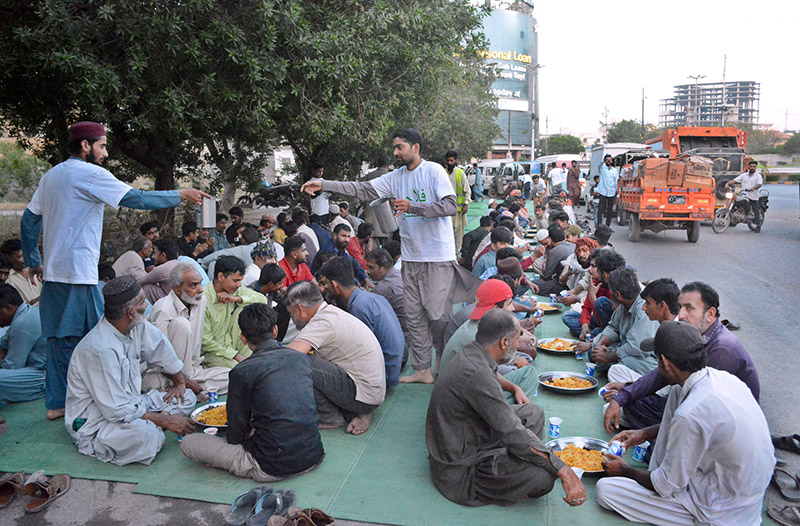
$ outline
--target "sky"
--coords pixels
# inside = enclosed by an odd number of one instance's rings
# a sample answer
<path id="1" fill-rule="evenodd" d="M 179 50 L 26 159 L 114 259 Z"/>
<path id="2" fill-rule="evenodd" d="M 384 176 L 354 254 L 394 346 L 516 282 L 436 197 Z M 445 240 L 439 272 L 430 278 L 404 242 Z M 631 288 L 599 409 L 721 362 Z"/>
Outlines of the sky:
<path id="1" fill-rule="evenodd" d="M 673 96 L 673 86 L 695 82 L 687 76 L 706 75 L 700 82 L 718 82 L 722 81 L 724 56 L 727 55 L 726 81 L 755 81 L 761 83 L 760 123 L 770 123 L 782 131 L 788 116 L 788 129 L 800 130 L 800 70 L 797 59 L 797 38 L 800 31 L 800 3 L 795 0 L 746 2 L 739 0 L 674 0 L 661 2 L 626 0 L 593 1 L 581 0 L 534 0 L 534 15 L 538 24 L 540 103 L 541 133 L 545 134 L 546 120 L 549 133 L 596 133 L 607 106 L 609 122 L 624 119 L 641 120 L 643 87 L 645 92 L 645 122 L 658 124 L 659 100 Z"/>

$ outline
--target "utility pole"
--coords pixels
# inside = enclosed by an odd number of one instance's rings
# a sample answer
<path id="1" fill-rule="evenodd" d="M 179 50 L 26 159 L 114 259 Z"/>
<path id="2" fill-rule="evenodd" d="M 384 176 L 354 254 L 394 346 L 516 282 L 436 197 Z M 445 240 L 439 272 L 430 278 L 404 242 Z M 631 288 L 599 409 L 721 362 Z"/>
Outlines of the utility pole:
<path id="1" fill-rule="evenodd" d="M 723 71 L 722 78 L 722 102 L 721 113 L 722 115 L 721 120 L 721 124 L 724 128 L 727 107 L 726 92 L 726 69 L 727 57 L 728 56 L 724 55 Z"/>
<path id="2" fill-rule="evenodd" d="M 645 99 L 644 90 L 644 86 L 642 89 L 642 106 L 641 121 L 640 136 L 640 140 L 643 144 L 644 140 L 645 128 L 644 117 Z"/>
<path id="3" fill-rule="evenodd" d="M 608 138 L 608 117 L 609 111 L 607 107 L 608 106 L 604 106 L 604 111 L 603 113 L 604 117 L 604 121 L 602 122 L 603 126 L 603 136 L 604 142 L 608 143 L 607 142 Z"/>
<path id="4" fill-rule="evenodd" d="M 694 79 L 695 83 L 694 85 L 695 87 L 694 91 L 695 101 L 695 125 L 699 125 L 700 121 L 700 110 L 699 99 L 700 99 L 699 95 L 698 80 L 707 77 L 704 75 L 695 75 L 693 76 L 688 76 L 689 79 Z"/>
<path id="5" fill-rule="evenodd" d="M 549 139 L 549 118 L 550 117 L 546 116 L 546 125 L 545 152 L 545 156 L 548 155 Z"/>

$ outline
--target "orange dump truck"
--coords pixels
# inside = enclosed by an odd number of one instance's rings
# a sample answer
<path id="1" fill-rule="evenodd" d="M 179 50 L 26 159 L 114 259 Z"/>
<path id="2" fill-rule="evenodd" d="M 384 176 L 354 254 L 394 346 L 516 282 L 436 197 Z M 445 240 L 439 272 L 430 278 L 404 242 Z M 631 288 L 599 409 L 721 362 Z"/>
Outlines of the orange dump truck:
<path id="1" fill-rule="evenodd" d="M 628 224 L 628 238 L 634 242 L 639 240 L 642 230 L 657 232 L 670 229 L 687 230 L 688 242 L 698 242 L 701 222 L 713 219 L 715 201 L 714 196 L 715 181 L 712 175 L 713 162 L 706 158 L 695 156 L 681 156 L 674 159 L 659 157 L 646 158 L 622 167 L 619 183 L 619 203 L 618 220 L 621 225 Z"/>

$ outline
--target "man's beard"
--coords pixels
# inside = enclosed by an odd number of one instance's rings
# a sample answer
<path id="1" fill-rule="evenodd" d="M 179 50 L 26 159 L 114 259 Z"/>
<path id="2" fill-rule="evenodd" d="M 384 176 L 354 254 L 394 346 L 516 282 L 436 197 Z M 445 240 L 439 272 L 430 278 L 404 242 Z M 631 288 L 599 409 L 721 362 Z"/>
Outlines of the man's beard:
<path id="1" fill-rule="evenodd" d="M 143 324 L 145 321 L 145 314 L 137 311 L 135 317 L 131 320 L 130 324 L 130 328 Z"/>
<path id="2" fill-rule="evenodd" d="M 584 260 L 579 257 L 578 256 L 577 260 L 580 265 L 583 269 L 588 269 L 588 268 L 590 264 L 589 258 L 587 258 Z"/>
<path id="3" fill-rule="evenodd" d="M 348 246 L 349 242 L 342 244 L 341 242 L 337 241 L 335 243 L 335 247 L 339 250 L 344 250 Z"/>
<path id="4" fill-rule="evenodd" d="M 202 300 L 202 293 L 198 294 L 197 293 L 194 297 L 190 297 L 184 290 L 182 290 L 179 297 L 184 304 L 191 306 L 195 306 L 199 305 Z"/>
<path id="5" fill-rule="evenodd" d="M 501 359 L 500 365 L 508 365 L 512 364 L 515 357 L 516 350 L 512 347 L 509 348 L 503 355 Z"/>
<path id="6" fill-rule="evenodd" d="M 335 306 L 343 310 L 347 310 L 347 306 L 340 297 L 336 296 L 331 293 L 326 291 L 322 293 L 324 298 L 327 303 Z"/>
<path id="7" fill-rule="evenodd" d="M 98 162 L 95 154 L 93 150 L 90 150 L 87 155 L 86 160 L 88 162 L 100 166 L 102 162 Z"/>
<path id="8" fill-rule="evenodd" d="M 294 324 L 298 330 L 302 330 L 308 323 L 307 321 L 302 321 L 298 319 L 294 316 L 292 314 L 291 318 Z"/>

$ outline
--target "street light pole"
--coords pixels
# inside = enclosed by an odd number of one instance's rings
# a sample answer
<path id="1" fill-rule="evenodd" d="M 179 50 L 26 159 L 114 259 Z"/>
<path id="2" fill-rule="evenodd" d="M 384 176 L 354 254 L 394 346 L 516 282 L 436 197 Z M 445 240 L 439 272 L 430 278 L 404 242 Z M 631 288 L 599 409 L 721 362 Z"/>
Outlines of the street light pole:
<path id="1" fill-rule="evenodd" d="M 698 125 L 700 121 L 700 114 L 698 84 L 698 80 L 706 77 L 706 75 L 691 75 L 686 78 L 690 79 L 694 79 L 695 83 L 694 95 L 695 97 L 695 125 Z"/>

